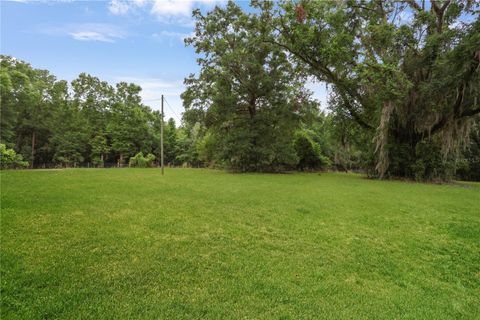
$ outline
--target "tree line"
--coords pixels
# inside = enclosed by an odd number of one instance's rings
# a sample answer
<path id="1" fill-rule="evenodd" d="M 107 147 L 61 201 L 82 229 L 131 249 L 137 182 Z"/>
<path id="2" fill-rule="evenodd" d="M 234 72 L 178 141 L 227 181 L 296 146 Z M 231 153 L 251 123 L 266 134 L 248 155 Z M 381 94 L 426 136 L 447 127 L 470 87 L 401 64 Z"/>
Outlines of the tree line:
<path id="1" fill-rule="evenodd" d="M 132 165 L 137 166 L 148 166 L 160 158 L 160 138 L 161 114 L 142 104 L 140 95 L 141 87 L 131 83 L 120 82 L 114 86 L 84 72 L 70 83 L 58 79 L 48 71 L 33 68 L 30 64 L 9 56 L 0 56 L 1 122 L 0 142 L 2 146 L 2 167 L 7 168 L 28 166 L 33 168 L 86 166 L 95 167 Z M 215 167 L 246 171 L 275 171 L 301 169 L 315 170 L 329 167 L 333 153 L 332 140 L 322 131 L 328 131 L 330 118 L 318 110 L 318 103 L 309 99 L 310 93 L 296 80 L 292 82 L 295 87 L 287 96 L 278 87 L 286 88 L 292 85 L 288 80 L 283 84 L 272 78 L 268 91 L 275 103 L 265 100 L 270 106 L 270 111 L 260 110 L 256 116 L 261 118 L 253 125 L 238 118 L 238 122 L 232 122 L 231 136 L 224 136 L 228 140 L 218 141 L 213 133 L 208 131 L 204 122 L 196 120 L 190 109 L 185 112 L 182 126 L 177 126 L 173 118 L 164 123 L 164 148 L 165 164 L 174 166 Z M 218 160 L 216 152 L 227 143 L 225 154 L 230 161 Z M 243 133 L 258 140 L 253 148 L 242 137 Z M 289 66 L 282 59 L 280 64 L 272 68 L 284 68 Z M 288 78 L 289 69 L 279 71 L 284 79 Z M 300 102 L 292 93 L 300 93 L 305 96 Z M 297 109 L 291 113 L 288 109 L 294 101 Z M 227 125 L 227 119 L 222 119 L 223 125 Z M 231 97 L 242 93 L 232 92 Z M 282 108 L 284 113 L 279 113 L 277 108 Z M 226 112 L 230 105 L 225 105 Z M 258 110 L 251 110 L 252 115 Z M 220 128 L 222 123 L 216 122 Z M 19 158 L 11 152 L 19 154 Z"/>
<path id="2" fill-rule="evenodd" d="M 23 157 L 31 167 L 54 166 L 68 167 L 86 165 L 102 167 L 106 164 L 122 166 L 128 164 L 131 157 L 139 153 L 158 155 L 160 151 L 160 134 L 161 114 L 142 104 L 140 96 L 141 88 L 136 84 L 121 82 L 114 86 L 93 76 L 83 73 L 70 83 L 64 80 L 59 80 L 47 70 L 36 69 L 27 63 L 8 56 L 1 56 L 0 84 L 1 88 L 1 123 L 0 142 Z M 165 124 L 165 159 L 167 163 L 178 164 L 188 161 L 189 139 L 183 129 L 177 128 L 174 119 L 169 119 Z"/>
<path id="3" fill-rule="evenodd" d="M 480 179 L 480 103 L 480 34 L 479 3 L 468 1 L 314 1 L 302 0 L 294 2 L 251 1 L 252 9 L 247 12 L 231 1 L 204 14 L 198 10 L 194 11 L 195 33 L 184 41 L 197 50 L 200 72 L 185 78 L 186 91 L 181 95 L 185 109 L 181 126 L 177 127 L 171 118 L 165 125 L 165 162 L 176 165 L 207 166 L 239 171 L 270 171 L 334 169 L 339 170 L 360 169 L 377 178 L 398 177 L 421 180 Z M 34 166 L 48 161 L 69 166 L 76 163 L 92 163 L 99 166 L 107 162 L 125 164 L 138 153 L 159 155 L 161 115 L 141 103 L 139 86 L 122 82 L 113 87 L 95 77 L 83 73 L 69 84 L 14 58 L 2 56 L 1 66 L 2 104 L 2 123 L 1 142 L 19 153 Z M 312 79 L 329 85 L 330 91 L 328 110 L 322 109 L 304 84 Z"/>

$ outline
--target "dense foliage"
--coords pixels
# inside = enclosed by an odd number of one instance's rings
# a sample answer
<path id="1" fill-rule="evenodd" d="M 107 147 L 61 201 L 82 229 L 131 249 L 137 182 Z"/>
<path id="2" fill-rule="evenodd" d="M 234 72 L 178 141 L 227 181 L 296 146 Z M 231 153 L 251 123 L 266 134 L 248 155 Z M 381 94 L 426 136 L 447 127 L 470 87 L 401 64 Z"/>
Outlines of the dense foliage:
<path id="1" fill-rule="evenodd" d="M 298 158 L 298 168 L 301 170 L 313 170 L 321 168 L 330 166 L 330 161 L 327 157 L 322 155 L 320 145 L 316 142 L 313 139 L 308 132 L 304 131 L 297 131 L 294 137 L 294 148 L 297 154 Z"/>
<path id="2" fill-rule="evenodd" d="M 51 166 L 72 166 L 89 164 L 95 166 L 128 164 L 128 158 L 140 152 L 159 154 L 160 136 L 160 114 L 143 105 L 139 94 L 141 90 L 139 86 L 122 82 L 113 87 L 108 83 L 97 78 L 83 73 L 69 84 L 65 81 L 57 79 L 47 71 L 32 68 L 29 64 L 7 56 L 2 56 L 0 76 L 1 84 L 1 129 L 0 141 L 8 147 L 12 148 L 26 159 L 32 167 Z M 176 146 L 176 130 L 175 123 L 172 118 L 165 127 L 167 163 L 172 163 L 176 160 L 174 153 Z"/>
<path id="3" fill-rule="evenodd" d="M 468 145 L 465 149 L 459 156 L 457 160 L 457 177 L 464 180 L 480 181 L 480 123 L 479 121 L 473 129 L 469 140 Z"/>
<path id="4" fill-rule="evenodd" d="M 6 148 L 5 144 L 0 144 L 0 167 L 3 169 L 9 169 L 24 168 L 28 167 L 28 162 L 24 161 L 22 156 L 17 154 L 13 149 L 10 149 Z"/>
<path id="5" fill-rule="evenodd" d="M 185 120 L 192 125 L 199 122 L 202 130 L 201 154 L 205 160 L 223 165 L 233 170 L 246 171 L 275 171 L 287 168 L 294 168 L 299 161 L 293 145 L 293 135 L 300 127 L 302 120 L 310 113 L 315 111 L 316 106 L 309 98 L 310 94 L 303 86 L 304 81 L 294 70 L 285 51 L 269 42 L 273 37 L 269 22 L 271 18 L 268 13 L 260 15 L 248 14 L 232 1 L 223 8 L 217 7 L 204 16 L 199 10 L 193 12 L 197 22 L 194 35 L 185 42 L 191 44 L 202 57 L 198 61 L 201 67 L 200 74 L 196 77 L 192 75 L 186 79 L 187 91 L 182 95 L 186 111 Z"/>
<path id="6" fill-rule="evenodd" d="M 371 142 L 361 143 L 365 155 L 374 154 L 365 158 L 373 160 L 368 166 L 375 167 L 378 177 L 398 176 L 422 179 L 445 179 L 453 174 L 458 151 L 467 142 L 471 126 L 480 112 L 480 106 L 477 102 L 480 92 L 480 34 L 479 3 L 472 1 L 319 1 L 283 1 L 277 7 L 268 2 L 253 2 L 262 10 L 261 14 L 270 14 L 276 31 L 273 42 L 293 55 L 297 63 L 320 81 L 332 84 L 333 92 L 331 108 L 334 113 L 351 121 L 349 126 L 367 136 Z"/>
<path id="7" fill-rule="evenodd" d="M 479 5 L 471 2 L 433 1 L 429 3 L 410 1 L 348 1 L 344 2 L 303 0 L 297 2 L 285 1 L 275 5 L 272 1 L 251 2 L 260 11 L 244 12 L 232 1 L 223 8 L 217 7 L 206 15 L 195 10 L 196 27 L 195 34 L 185 42 L 194 46 L 199 56 L 200 74 L 186 79 L 187 91 L 183 94 L 187 122 L 200 125 L 203 138 L 200 155 L 206 160 L 240 170 L 267 170 L 287 164 L 302 169 L 330 163 L 321 159 L 328 155 L 336 168 L 345 170 L 359 168 L 379 177 L 406 177 L 421 180 L 450 179 L 461 165 L 464 170 L 475 170 L 475 166 L 465 165 L 472 157 L 459 161 L 463 149 L 476 149 L 469 142 L 469 135 L 480 111 L 477 101 L 479 93 L 480 37 Z M 305 120 L 313 109 L 308 92 L 301 86 L 308 75 L 331 85 L 330 114 L 322 125 L 329 125 L 319 140 L 328 141 L 329 148 L 320 149 L 306 132 L 318 125 Z"/>

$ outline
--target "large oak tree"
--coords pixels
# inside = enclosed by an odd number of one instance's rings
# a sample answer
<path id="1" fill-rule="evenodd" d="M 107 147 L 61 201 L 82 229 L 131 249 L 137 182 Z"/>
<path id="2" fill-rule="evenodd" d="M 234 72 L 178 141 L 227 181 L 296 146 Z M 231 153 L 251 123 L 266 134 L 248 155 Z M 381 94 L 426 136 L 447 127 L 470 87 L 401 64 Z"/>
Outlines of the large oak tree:
<path id="1" fill-rule="evenodd" d="M 230 168 L 241 171 L 276 170 L 296 164 L 297 160 L 293 144 L 293 133 L 299 126 L 300 119 L 313 106 L 309 101 L 309 94 L 303 87 L 299 75 L 295 73 L 285 51 L 270 42 L 274 37 L 270 22 L 273 18 L 268 11 L 258 15 L 246 13 L 235 2 L 230 2 L 223 8 L 217 7 L 204 16 L 199 10 L 193 12 L 196 23 L 195 34 L 185 41 L 196 49 L 201 70 L 198 76 L 192 75 L 185 80 L 187 89 L 182 95 L 186 109 L 184 120 L 194 122 L 199 120 L 206 125 L 207 135 L 201 149 L 212 147 L 214 150 L 204 152 L 213 154 L 215 160 L 222 162 Z"/>
<path id="2" fill-rule="evenodd" d="M 315 77 L 332 85 L 336 103 L 331 106 L 335 112 L 344 113 L 373 137 L 376 151 L 376 169 L 380 178 L 386 175 L 425 178 L 445 178 L 448 173 L 444 164 L 449 155 L 456 152 L 468 136 L 471 123 L 480 112 L 478 100 L 480 89 L 479 67 L 480 63 L 480 34 L 479 3 L 472 1 L 379 1 L 316 1 L 303 0 L 296 2 L 286 1 L 273 8 L 269 2 L 253 3 L 276 17 L 271 21 L 275 26 L 277 36 L 272 42 L 288 51 Z M 443 161 L 438 160 L 441 154 Z"/>

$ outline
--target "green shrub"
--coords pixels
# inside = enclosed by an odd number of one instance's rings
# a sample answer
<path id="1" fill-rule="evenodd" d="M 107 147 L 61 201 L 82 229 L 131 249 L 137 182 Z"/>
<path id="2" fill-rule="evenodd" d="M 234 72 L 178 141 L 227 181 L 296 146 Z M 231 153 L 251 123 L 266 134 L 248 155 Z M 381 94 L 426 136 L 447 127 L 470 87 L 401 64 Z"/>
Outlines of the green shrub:
<path id="1" fill-rule="evenodd" d="M 331 162 L 329 158 L 321 154 L 320 146 L 304 131 L 297 131 L 294 137 L 294 147 L 298 157 L 298 167 L 300 170 L 311 169 L 320 169 L 325 168 L 331 165 Z"/>
<path id="2" fill-rule="evenodd" d="M 7 149 L 5 145 L 6 144 L 0 144 L 0 165 L 1 169 L 25 168 L 30 164 L 26 161 L 24 161 L 22 156 L 18 154 L 12 149 Z"/>
<path id="3" fill-rule="evenodd" d="M 154 162 L 156 158 L 154 154 L 149 153 L 149 155 L 148 153 L 146 158 L 147 164 L 147 166 L 153 166 Z"/>
<path id="4" fill-rule="evenodd" d="M 129 162 L 129 166 L 131 167 L 135 167 L 144 168 L 153 166 L 153 163 L 156 158 L 154 154 L 149 153 L 146 157 L 144 157 L 143 152 L 138 152 L 135 156 L 130 158 Z"/>

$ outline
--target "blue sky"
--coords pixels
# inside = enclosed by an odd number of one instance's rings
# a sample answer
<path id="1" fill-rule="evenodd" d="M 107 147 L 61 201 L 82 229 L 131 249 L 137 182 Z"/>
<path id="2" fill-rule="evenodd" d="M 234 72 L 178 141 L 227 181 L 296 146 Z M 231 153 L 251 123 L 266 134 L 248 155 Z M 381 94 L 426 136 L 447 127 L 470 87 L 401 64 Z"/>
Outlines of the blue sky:
<path id="1" fill-rule="evenodd" d="M 172 109 L 167 107 L 165 111 L 166 117 L 173 117 L 179 122 L 183 110 L 180 95 L 184 88 L 183 80 L 188 74 L 198 72 L 194 48 L 184 46 L 183 39 L 194 31 L 190 12 L 196 7 L 206 11 L 223 2 L 212 0 L 137 0 L 125 1 L 121 0 L 105 1 L 35 1 L 27 0 L 7 1 L 1 0 L 1 35 L 0 52 L 31 63 L 36 68 L 47 69 L 58 78 L 71 81 L 83 71 L 113 84 L 120 81 L 134 82 L 143 87 L 142 97 L 145 104 L 155 109 L 159 109 L 159 96 L 164 94 Z M 315 96 L 325 106 L 325 85 L 310 83 L 307 86 L 315 92 Z M 249 1 L 238 1 L 242 7 L 248 7 Z"/>

